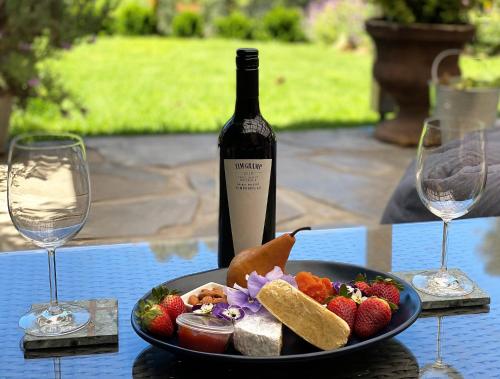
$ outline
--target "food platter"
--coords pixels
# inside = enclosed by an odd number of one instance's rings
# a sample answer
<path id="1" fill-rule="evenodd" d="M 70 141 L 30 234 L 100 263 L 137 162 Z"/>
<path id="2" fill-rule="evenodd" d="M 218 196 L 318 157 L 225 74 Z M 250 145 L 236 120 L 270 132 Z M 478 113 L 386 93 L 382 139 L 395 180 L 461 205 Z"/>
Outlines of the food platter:
<path id="1" fill-rule="evenodd" d="M 421 302 L 419 296 L 410 284 L 389 274 L 359 266 L 343 263 L 322 261 L 303 260 L 299 261 L 289 261 L 286 266 L 286 271 L 291 274 L 295 274 L 301 271 L 309 271 L 321 276 L 329 277 L 337 281 L 349 281 L 360 273 L 364 273 L 370 281 L 378 276 L 393 278 L 403 285 L 403 289 L 400 293 L 400 302 L 399 309 L 393 316 L 389 324 L 382 330 L 367 340 L 361 340 L 352 336 L 346 346 L 335 350 L 324 351 L 320 350 L 306 342 L 285 327 L 283 334 L 283 344 L 282 355 L 271 357 L 258 357 L 244 356 L 230 347 L 224 354 L 218 354 L 196 351 L 180 347 L 176 337 L 162 339 L 153 335 L 141 327 L 135 315 L 138 303 L 133 307 L 131 319 L 132 327 L 139 336 L 153 345 L 177 354 L 194 357 L 237 362 L 270 362 L 305 361 L 332 357 L 350 353 L 375 345 L 402 332 L 416 321 L 421 311 Z M 167 287 L 178 289 L 182 294 L 208 282 L 225 283 L 227 269 L 216 269 L 177 278 L 164 283 Z M 148 292 L 140 300 L 147 299 L 152 293 Z"/>

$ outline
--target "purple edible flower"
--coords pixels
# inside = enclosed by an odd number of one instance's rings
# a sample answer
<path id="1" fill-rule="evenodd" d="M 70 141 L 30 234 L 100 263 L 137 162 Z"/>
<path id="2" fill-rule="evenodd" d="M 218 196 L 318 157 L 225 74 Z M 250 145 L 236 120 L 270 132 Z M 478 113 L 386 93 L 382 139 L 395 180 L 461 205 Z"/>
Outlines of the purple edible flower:
<path id="1" fill-rule="evenodd" d="M 276 266 L 264 276 L 260 275 L 255 271 L 247 276 L 247 288 L 244 288 L 235 283 L 233 289 L 229 288 L 226 289 L 226 294 L 228 298 L 228 303 L 232 305 L 236 305 L 253 313 L 256 313 L 260 311 L 262 306 L 256 297 L 262 287 L 271 281 L 280 279 L 285 281 L 297 288 L 297 284 L 293 276 L 284 274 L 280 267 Z"/>
<path id="2" fill-rule="evenodd" d="M 226 292 L 228 303 L 231 305 L 238 306 L 251 312 L 252 313 L 256 313 L 260 310 L 261 306 L 260 302 L 249 294 L 249 290 L 238 285 L 239 284 L 234 284 L 234 288 L 226 288 Z"/>
<path id="3" fill-rule="evenodd" d="M 244 317 L 245 313 L 243 309 L 236 305 L 230 305 L 226 303 L 217 303 L 212 311 L 212 315 L 219 318 L 231 321 L 236 321 Z"/>
<path id="4" fill-rule="evenodd" d="M 332 286 L 336 294 L 338 294 L 340 292 L 340 288 L 343 283 L 344 285 L 344 283 L 336 281 L 332 283 Z"/>
<path id="5" fill-rule="evenodd" d="M 280 279 L 285 281 L 297 288 L 297 284 L 293 276 L 284 274 L 280 267 L 276 266 L 269 272 L 264 276 L 259 275 L 256 271 L 252 272 L 247 278 L 247 283 L 249 293 L 251 297 L 256 297 L 261 288 L 266 284 L 272 281 Z"/>
<path id="6" fill-rule="evenodd" d="M 276 266 L 275 266 L 273 270 L 266 274 L 265 277 L 269 282 L 275 280 L 281 279 L 287 282 L 296 288 L 298 288 L 298 286 L 296 282 L 294 277 L 292 275 L 288 275 L 284 274 L 280 267 Z"/>

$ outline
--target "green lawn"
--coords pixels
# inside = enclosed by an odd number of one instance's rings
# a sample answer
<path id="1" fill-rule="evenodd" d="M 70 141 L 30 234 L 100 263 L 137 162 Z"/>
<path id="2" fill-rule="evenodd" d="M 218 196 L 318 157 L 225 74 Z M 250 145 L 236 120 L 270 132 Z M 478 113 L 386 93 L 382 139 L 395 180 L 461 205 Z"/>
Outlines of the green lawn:
<path id="1" fill-rule="evenodd" d="M 154 37 L 105 37 L 91 45 L 85 44 L 75 48 L 53 63 L 56 71 L 60 73 L 67 88 L 74 93 L 88 111 L 84 117 L 61 118 L 55 110 L 35 101 L 25 114 L 16 113 L 12 121 L 14 133 L 29 129 L 70 130 L 85 134 L 101 134 L 217 131 L 230 116 L 234 108 L 235 86 L 235 49 L 251 43 L 239 41 L 210 39 L 202 40 L 177 39 Z M 319 45 L 270 42 L 252 43 L 260 50 L 261 60 L 260 81 L 261 105 L 262 113 L 275 128 L 300 128 L 366 124 L 376 121 L 376 114 L 369 109 L 370 73 L 371 58 L 367 53 L 343 53 Z"/>
<path id="2" fill-rule="evenodd" d="M 276 42 L 254 42 L 211 39 L 202 40 L 153 37 L 102 37 L 94 44 L 84 44 L 73 49 L 52 63 L 54 70 L 60 74 L 65 85 L 76 96 L 86 109 L 86 115 L 68 118 L 61 117 L 55 109 L 34 100 L 25 113 L 16 112 L 12 119 L 12 133 L 33 129 L 69 130 L 84 134 L 107 134 L 217 131 L 233 112 L 235 92 L 235 48 L 250 45 L 259 48 L 261 57 L 261 108 L 264 115 L 276 129 L 285 129 L 365 125 L 376 121 L 376 113 L 370 110 L 371 57 L 369 53 L 343 52 L 316 44 L 288 44 Z"/>

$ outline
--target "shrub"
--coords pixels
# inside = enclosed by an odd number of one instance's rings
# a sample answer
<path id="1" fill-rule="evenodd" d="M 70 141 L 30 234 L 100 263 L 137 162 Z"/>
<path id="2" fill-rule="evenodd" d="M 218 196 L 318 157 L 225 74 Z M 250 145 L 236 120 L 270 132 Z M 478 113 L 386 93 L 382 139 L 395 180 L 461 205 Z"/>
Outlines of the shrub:
<path id="1" fill-rule="evenodd" d="M 380 6 L 385 19 L 391 21 L 405 24 L 417 22 L 422 23 L 459 24 L 467 21 L 469 10 L 480 9 L 482 0 L 470 0 L 466 1 L 458 0 L 421 0 L 417 1 L 413 0 L 374 0 L 372 1 Z"/>
<path id="2" fill-rule="evenodd" d="M 228 16 L 219 18 L 215 20 L 215 24 L 216 34 L 222 37 L 228 38 L 243 39 L 252 39 L 253 33 L 254 25 L 253 21 L 240 12 L 233 12 Z"/>
<path id="3" fill-rule="evenodd" d="M 326 44 L 332 44 L 336 41 L 339 36 L 339 28 L 336 24 L 337 20 L 335 8 L 331 6 L 326 6 L 316 18 L 313 24 L 313 29 L 314 39 Z"/>
<path id="4" fill-rule="evenodd" d="M 371 5 L 362 0 L 330 0 L 323 4 L 323 6 L 315 8 L 311 14 L 312 30 L 314 39 L 327 44 L 331 44 L 336 43 L 337 46 L 343 48 L 356 48 L 363 44 L 369 42 L 364 27 L 364 20 L 370 17 L 373 12 Z"/>
<path id="5" fill-rule="evenodd" d="M 115 13 L 115 18 L 113 27 L 114 31 L 120 34 L 131 35 L 145 35 L 155 33 L 155 19 L 153 9 L 142 5 L 134 1 L 127 1 L 122 3 L 117 9 Z"/>
<path id="6" fill-rule="evenodd" d="M 171 0 L 157 0 L 156 11 L 156 19 L 157 21 L 156 28 L 159 34 L 168 35 L 173 31 L 171 29 L 172 21 L 176 13 L 175 1 Z"/>
<path id="7" fill-rule="evenodd" d="M 70 48 L 73 42 L 81 40 L 85 36 L 98 33 L 109 16 L 114 6 L 114 0 L 102 0 L 90 2 L 85 1 L 35 0 L 5 0 L 0 2 L 0 30 L 3 34 L 0 40 L 0 96 L 4 94 L 12 95 L 16 98 L 18 106 L 26 106 L 28 98 L 42 96 L 53 99 L 59 104 L 69 95 L 63 91 L 57 78 L 44 71 L 40 62 L 56 54 L 58 50 Z"/>
<path id="8" fill-rule="evenodd" d="M 471 21 L 475 24 L 477 28 L 475 48 L 478 52 L 484 52 L 491 55 L 495 55 L 500 53 L 500 5 L 495 5 L 490 9 L 484 12 L 473 12 Z"/>
<path id="9" fill-rule="evenodd" d="M 190 11 L 179 12 L 173 19 L 172 24 L 172 29 L 173 35 L 180 37 L 203 37 L 203 19 L 201 15 L 197 13 Z"/>
<path id="10" fill-rule="evenodd" d="M 290 42 L 305 41 L 305 35 L 302 26 L 302 15 L 300 9 L 292 8 L 276 7 L 265 14 L 263 21 L 263 26 L 266 33 L 272 38 L 284 41 Z"/>

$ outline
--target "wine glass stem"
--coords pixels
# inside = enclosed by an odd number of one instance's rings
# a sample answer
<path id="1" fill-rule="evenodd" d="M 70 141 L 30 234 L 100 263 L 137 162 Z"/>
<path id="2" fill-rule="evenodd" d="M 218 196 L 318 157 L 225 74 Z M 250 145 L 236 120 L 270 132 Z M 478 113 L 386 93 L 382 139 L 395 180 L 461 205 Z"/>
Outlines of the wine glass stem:
<path id="1" fill-rule="evenodd" d="M 55 358 L 53 359 L 54 373 L 54 378 L 56 379 L 60 379 L 62 378 L 61 365 L 61 358 Z"/>
<path id="2" fill-rule="evenodd" d="M 49 310 L 53 315 L 61 312 L 58 302 L 57 280 L 56 265 L 55 253 L 55 249 L 48 249 L 49 278 L 50 294 L 50 303 Z"/>
<path id="3" fill-rule="evenodd" d="M 442 327 L 442 323 L 441 316 L 438 316 L 437 341 L 437 350 L 436 363 L 441 364 L 442 364 L 442 354 L 441 341 Z"/>
<path id="4" fill-rule="evenodd" d="M 440 272 L 443 273 L 447 271 L 447 256 L 448 236 L 448 226 L 450 221 L 445 220 L 443 226 L 442 250 L 441 263 L 441 265 Z"/>

